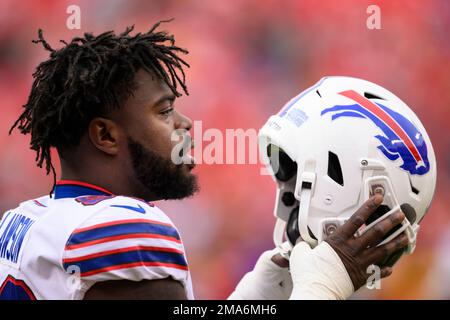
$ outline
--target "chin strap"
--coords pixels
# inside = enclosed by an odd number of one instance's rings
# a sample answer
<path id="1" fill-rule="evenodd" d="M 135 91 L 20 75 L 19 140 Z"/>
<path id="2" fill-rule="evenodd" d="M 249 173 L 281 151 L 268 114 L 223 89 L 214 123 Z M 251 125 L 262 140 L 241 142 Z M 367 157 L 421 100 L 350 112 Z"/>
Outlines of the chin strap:
<path id="1" fill-rule="evenodd" d="M 316 174 L 313 172 L 309 171 L 302 173 L 298 182 L 297 183 L 296 193 L 299 197 L 300 203 L 298 219 L 298 226 L 300 235 L 302 239 L 308 243 L 313 247 L 317 246 L 318 242 L 316 239 L 312 238 L 309 232 L 308 227 L 308 222 L 309 210 L 315 182 Z"/>
<path id="2" fill-rule="evenodd" d="M 287 222 L 277 217 L 274 229 L 273 238 L 276 248 L 278 248 L 280 255 L 284 258 L 288 260 L 289 260 L 290 250 L 291 252 L 292 247 L 289 243 L 289 241 L 283 242 L 284 240 L 284 236 L 286 228 Z"/>
<path id="3" fill-rule="evenodd" d="M 315 161 L 312 159 L 308 159 L 305 163 L 304 171 L 297 178 L 294 194 L 297 200 L 299 200 L 298 227 L 300 237 L 312 247 L 317 246 L 318 242 L 317 240 L 311 237 L 308 228 L 308 221 L 310 205 L 314 190 L 316 177 L 315 171 Z M 275 226 L 273 236 L 274 243 L 279 250 L 282 256 L 288 260 L 290 252 L 295 243 L 291 244 L 290 248 L 286 248 L 286 245 L 283 245 L 287 222 L 278 217 Z"/>

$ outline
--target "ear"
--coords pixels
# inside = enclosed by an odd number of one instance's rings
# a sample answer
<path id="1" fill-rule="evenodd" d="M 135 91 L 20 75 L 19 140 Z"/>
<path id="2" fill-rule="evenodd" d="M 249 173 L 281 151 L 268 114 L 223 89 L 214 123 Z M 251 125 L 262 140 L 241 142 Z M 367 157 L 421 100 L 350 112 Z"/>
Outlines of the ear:
<path id="1" fill-rule="evenodd" d="M 119 144 L 121 133 L 117 123 L 112 120 L 98 117 L 92 120 L 89 125 L 88 131 L 90 140 L 93 145 L 100 150 L 110 155 L 116 155 L 119 151 Z"/>

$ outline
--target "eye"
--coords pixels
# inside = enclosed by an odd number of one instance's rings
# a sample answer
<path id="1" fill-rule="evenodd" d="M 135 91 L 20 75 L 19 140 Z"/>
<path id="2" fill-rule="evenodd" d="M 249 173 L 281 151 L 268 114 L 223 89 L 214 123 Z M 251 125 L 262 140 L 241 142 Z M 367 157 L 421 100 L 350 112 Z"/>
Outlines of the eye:
<path id="1" fill-rule="evenodd" d="M 162 114 L 160 115 L 166 116 L 166 117 L 171 115 L 173 113 L 174 109 L 173 107 L 168 107 L 170 108 L 165 109 L 159 113 Z"/>

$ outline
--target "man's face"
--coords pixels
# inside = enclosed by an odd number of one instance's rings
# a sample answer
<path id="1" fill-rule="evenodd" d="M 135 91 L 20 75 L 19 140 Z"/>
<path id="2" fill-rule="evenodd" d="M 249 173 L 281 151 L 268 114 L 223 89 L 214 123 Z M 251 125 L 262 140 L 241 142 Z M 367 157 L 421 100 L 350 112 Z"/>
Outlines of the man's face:
<path id="1" fill-rule="evenodd" d="M 192 124 L 191 120 L 179 112 L 175 107 L 175 96 L 167 85 L 163 81 L 142 70 L 136 74 L 135 81 L 137 85 L 133 95 L 127 99 L 124 107 L 120 109 L 118 121 L 122 126 L 127 139 L 127 148 L 126 153 L 129 158 L 128 165 L 132 166 L 133 179 L 138 180 L 139 187 L 147 189 L 141 193 L 151 195 L 152 200 L 161 199 L 180 199 L 192 195 L 198 190 L 196 177 L 190 172 L 194 168 L 193 159 L 189 158 L 191 163 L 185 164 L 175 164 L 173 159 L 179 157 L 179 152 L 175 152 L 175 146 L 180 146 L 181 136 L 177 136 L 176 132 L 186 132 L 191 129 Z"/>

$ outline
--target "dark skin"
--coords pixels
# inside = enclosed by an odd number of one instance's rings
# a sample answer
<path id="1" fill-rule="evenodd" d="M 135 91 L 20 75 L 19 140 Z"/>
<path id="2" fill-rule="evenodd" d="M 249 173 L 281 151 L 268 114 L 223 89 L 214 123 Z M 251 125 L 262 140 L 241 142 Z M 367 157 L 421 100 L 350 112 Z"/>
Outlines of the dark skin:
<path id="1" fill-rule="evenodd" d="M 170 160 L 172 148 L 180 141 L 171 141 L 171 135 L 176 129 L 190 130 L 192 126 L 192 121 L 176 109 L 173 104 L 176 98 L 168 86 L 162 81 L 141 70 L 136 74 L 135 81 L 138 87 L 134 92 L 133 96 L 129 97 L 122 107 L 113 111 L 106 117 L 98 117 L 92 120 L 89 126 L 88 131 L 81 139 L 79 146 L 60 152 L 61 157 L 62 179 L 79 180 L 101 186 L 115 194 L 128 195 L 151 201 L 160 200 L 136 179 L 127 146 L 127 137 L 130 137 L 147 148 Z M 192 165 L 183 165 L 183 169 L 186 175 L 191 175 Z"/>
<path id="2" fill-rule="evenodd" d="M 137 87 L 132 96 L 128 98 L 122 107 L 113 111 L 106 117 L 99 117 L 92 120 L 78 147 L 60 151 L 62 179 L 82 181 L 98 185 L 111 191 L 112 193 L 137 197 L 150 201 L 160 200 L 152 192 L 136 179 L 127 147 L 127 136 L 137 141 L 147 148 L 170 160 L 173 147 L 180 141 L 171 141 L 171 134 L 178 129 L 191 130 L 192 121 L 173 107 L 175 96 L 167 85 L 162 81 L 141 70 L 135 76 Z M 353 282 L 355 289 L 360 287 L 368 276 L 365 272 L 367 266 L 383 259 L 406 244 L 405 239 L 401 236 L 383 247 L 369 248 L 379 242 L 387 232 L 404 219 L 403 214 L 385 220 L 356 240 L 353 234 L 379 205 L 380 195 L 365 203 L 346 224 L 339 228 L 326 240 L 336 251 L 346 267 Z M 85 299 L 186 299 L 186 293 L 181 283 L 171 278 L 157 280 L 148 280 L 137 282 L 125 280 L 98 282 L 86 292 Z M 288 262 L 278 255 L 272 259 L 281 266 L 288 266 Z M 183 164 L 183 169 L 186 175 L 190 175 L 193 165 Z M 384 277 L 389 275 L 392 271 L 385 267 L 380 274 Z"/>
<path id="3" fill-rule="evenodd" d="M 348 221 L 340 228 L 339 228 L 325 240 L 334 249 L 341 259 L 352 281 L 353 285 L 356 290 L 363 286 L 371 274 L 366 273 L 367 267 L 373 264 L 377 265 L 392 254 L 406 247 L 408 243 L 408 239 L 404 232 L 391 241 L 381 246 L 377 246 L 391 229 L 400 224 L 405 218 L 404 212 L 396 212 L 378 223 L 371 229 L 359 237 L 353 236 L 356 232 L 379 206 L 383 200 L 382 195 L 378 194 L 366 201 Z M 380 274 L 382 278 L 386 277 L 392 274 L 392 268 L 388 267 L 383 267 Z"/>
<path id="4" fill-rule="evenodd" d="M 126 195 L 140 198 L 149 201 L 160 200 L 136 179 L 127 147 L 127 137 L 130 137 L 147 148 L 170 160 L 172 148 L 180 141 L 171 141 L 172 131 L 179 129 L 190 130 L 192 126 L 191 120 L 174 108 L 175 96 L 167 85 L 162 81 L 141 70 L 136 75 L 135 79 L 137 86 L 133 96 L 129 97 L 122 107 L 112 112 L 106 117 L 99 117 L 92 120 L 89 126 L 88 131 L 82 138 L 78 147 L 67 150 L 60 151 L 62 174 L 62 179 L 82 181 L 98 185 L 116 194 Z M 109 281 L 97 283 L 86 292 L 85 299 L 186 299 L 186 293 L 181 283 L 170 278 L 158 280 L 137 282 L 127 281 Z M 193 165 L 183 164 L 183 171 L 190 176 Z"/>
<path id="5" fill-rule="evenodd" d="M 137 282 L 125 280 L 117 281 L 110 281 L 100 282 L 96 284 L 85 294 L 84 299 L 87 300 L 110 300 L 114 299 L 119 300 L 186 300 L 186 295 L 183 286 L 180 282 L 168 278 L 160 280 L 143 281 Z"/>
<path id="6" fill-rule="evenodd" d="M 379 207 L 383 200 L 383 196 L 378 193 L 366 201 L 348 221 L 327 238 L 325 240 L 337 253 L 344 265 L 352 281 L 355 291 L 364 285 L 371 274 L 366 272 L 368 266 L 374 264 L 376 265 L 394 253 L 408 245 L 408 237 L 403 233 L 391 241 L 381 246 L 377 246 L 383 239 L 390 230 L 399 224 L 405 219 L 405 215 L 401 212 L 396 212 L 389 217 L 379 222 L 371 229 L 358 238 L 354 236 L 357 230 L 362 226 L 372 213 Z M 271 259 L 281 267 L 288 267 L 290 263 L 279 255 L 276 255 Z M 392 268 L 388 267 L 383 267 L 380 271 L 380 276 L 384 278 L 392 275 Z"/>

